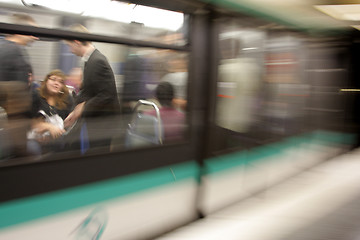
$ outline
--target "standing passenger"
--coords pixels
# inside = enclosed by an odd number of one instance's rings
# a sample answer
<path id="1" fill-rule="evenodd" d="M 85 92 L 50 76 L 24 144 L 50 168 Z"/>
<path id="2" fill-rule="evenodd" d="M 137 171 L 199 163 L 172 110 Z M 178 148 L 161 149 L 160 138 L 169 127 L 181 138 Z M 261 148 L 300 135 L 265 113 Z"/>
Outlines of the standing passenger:
<path id="1" fill-rule="evenodd" d="M 39 38 L 32 36 L 28 35 L 12 34 L 7 34 L 5 39 L 1 41 L 0 46 L 0 81 L 20 81 L 29 84 L 31 79 L 32 69 L 27 52 L 26 53 L 25 47 L 29 45 L 33 42 Z M 31 16 L 24 14 L 14 14 L 11 20 L 13 24 L 18 24 L 36 26 L 35 20 Z"/>
<path id="2" fill-rule="evenodd" d="M 74 110 L 65 120 L 65 127 L 70 127 L 79 119 L 85 120 L 86 125 L 82 125 L 81 134 L 86 126 L 90 147 L 110 147 L 111 137 L 114 132 L 113 126 L 116 126 L 117 123 L 114 116 L 118 114 L 120 110 L 120 107 L 116 90 L 115 79 L 113 72 L 108 61 L 104 55 L 89 41 L 71 40 L 66 42 L 72 53 L 82 58 L 84 62 L 83 79 L 82 85 L 78 96 L 75 101 L 76 106 Z M 83 26 L 78 24 L 71 27 L 73 31 L 85 33 L 89 33 L 87 29 Z"/>
<path id="3" fill-rule="evenodd" d="M 14 34 L 6 34 L 4 39 L 0 39 L 0 107 L 3 108 L 7 116 L 7 120 L 6 131 L 2 131 L 7 141 L 0 142 L 0 150 L 2 150 L 0 158 L 22 157 L 27 155 L 26 148 L 27 141 L 26 134 L 30 126 L 28 115 L 30 109 L 31 101 L 30 90 L 33 86 L 30 81 L 32 81 L 32 69 L 28 55 L 25 48 L 38 38 L 30 35 Z M 31 16 L 20 13 L 16 13 L 11 16 L 10 22 L 14 24 L 36 26 L 35 20 Z"/>

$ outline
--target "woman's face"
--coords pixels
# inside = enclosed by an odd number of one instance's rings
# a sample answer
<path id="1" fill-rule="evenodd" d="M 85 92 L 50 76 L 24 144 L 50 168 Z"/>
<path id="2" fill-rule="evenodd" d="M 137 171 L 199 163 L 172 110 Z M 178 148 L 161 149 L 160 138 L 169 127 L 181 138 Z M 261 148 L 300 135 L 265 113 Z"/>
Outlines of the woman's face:
<path id="1" fill-rule="evenodd" d="M 46 87 L 49 94 L 58 94 L 62 92 L 63 90 L 64 80 L 60 76 L 52 75 L 48 78 L 48 79 L 46 83 Z"/>

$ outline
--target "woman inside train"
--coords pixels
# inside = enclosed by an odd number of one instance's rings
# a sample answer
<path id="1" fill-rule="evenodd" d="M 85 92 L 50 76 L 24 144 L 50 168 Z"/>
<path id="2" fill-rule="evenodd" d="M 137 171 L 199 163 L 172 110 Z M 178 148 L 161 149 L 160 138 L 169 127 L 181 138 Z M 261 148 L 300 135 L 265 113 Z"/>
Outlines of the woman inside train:
<path id="1" fill-rule="evenodd" d="M 31 130 L 28 134 L 28 143 L 27 145 L 28 153 L 32 155 L 40 155 L 46 152 L 58 150 L 64 145 L 62 136 L 66 132 L 63 121 L 73 109 L 73 100 L 68 89 L 64 83 L 66 76 L 61 70 L 56 69 L 47 74 L 39 89 L 35 90 L 32 95 L 32 104 L 31 115 L 32 119 Z"/>

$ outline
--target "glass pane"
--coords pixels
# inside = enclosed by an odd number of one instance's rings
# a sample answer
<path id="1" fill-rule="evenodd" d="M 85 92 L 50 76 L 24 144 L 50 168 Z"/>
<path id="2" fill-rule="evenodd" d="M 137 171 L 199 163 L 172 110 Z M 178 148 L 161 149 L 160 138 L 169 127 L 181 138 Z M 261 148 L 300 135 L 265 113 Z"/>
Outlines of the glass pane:
<path id="1" fill-rule="evenodd" d="M 310 84 L 305 81 L 309 80 L 303 76 L 304 68 L 302 60 L 305 58 L 305 49 L 303 44 L 299 38 L 286 34 L 273 34 L 268 37 L 266 44 L 266 52 L 265 61 L 266 71 L 265 84 L 266 98 L 264 98 L 263 103 L 265 110 L 263 113 L 263 120 L 266 124 L 266 130 L 274 136 L 289 136 L 301 132 L 304 126 L 305 110 L 306 105 L 309 100 L 310 90 Z"/>
<path id="2" fill-rule="evenodd" d="M 255 29 L 243 27 L 236 23 L 228 24 L 221 25 L 219 40 L 219 58 L 216 110 L 215 121 L 217 125 L 214 132 L 215 136 L 212 148 L 215 152 L 237 147 L 248 147 L 255 144 L 261 138 L 258 136 L 264 134 L 259 131 L 259 124 L 261 117 L 261 104 L 263 81 L 264 49 L 264 45 L 266 37 L 265 32 Z"/>
<path id="3" fill-rule="evenodd" d="M 125 45 L 94 42 L 69 41 L 50 39 L 31 39 L 32 44 L 25 47 L 12 42 L 14 35 L 4 35 L 0 45 L 0 125 L 0 160 L 7 160 L 30 156 L 42 159 L 55 153 L 72 151 L 76 154 L 85 154 L 114 151 L 149 146 L 153 146 L 170 143 L 185 139 L 187 130 L 186 115 L 188 54 L 182 52 L 151 48 L 131 48 Z M 10 46 L 21 55 L 16 58 L 6 46 Z M 9 65 L 23 61 L 24 65 L 12 65 L 11 74 L 7 73 Z M 17 39 L 30 36 L 16 35 Z"/>
<path id="4" fill-rule="evenodd" d="M 304 57 L 303 45 L 300 39 L 288 33 L 274 32 L 266 32 L 253 28 L 247 28 L 237 23 L 222 25 L 219 37 L 219 45 L 220 58 L 219 62 L 216 110 L 216 122 L 217 126 L 214 131 L 215 136 L 212 146 L 213 151 L 217 152 L 234 148 L 249 148 L 268 143 L 302 131 L 306 114 L 304 110 L 309 96 L 309 85 L 304 81 L 302 61 Z"/>

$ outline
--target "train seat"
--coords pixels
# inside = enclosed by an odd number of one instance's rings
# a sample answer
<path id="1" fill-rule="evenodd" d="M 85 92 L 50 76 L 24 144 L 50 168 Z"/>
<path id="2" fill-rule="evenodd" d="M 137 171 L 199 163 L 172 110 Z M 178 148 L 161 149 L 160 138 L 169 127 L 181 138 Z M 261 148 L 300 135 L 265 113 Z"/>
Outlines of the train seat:
<path id="1" fill-rule="evenodd" d="M 160 116 L 159 109 L 155 103 L 148 101 L 143 100 L 139 100 L 134 109 L 134 114 L 132 119 L 128 126 L 127 133 L 126 131 L 125 146 L 127 147 L 131 147 L 151 145 L 158 145 L 162 144 L 163 140 L 163 128 Z M 144 105 L 153 107 L 157 113 L 156 116 L 145 114 L 139 111 L 139 108 Z"/>

